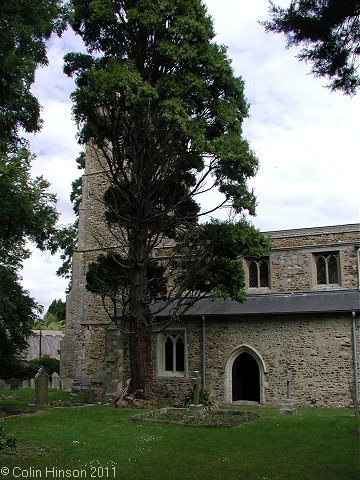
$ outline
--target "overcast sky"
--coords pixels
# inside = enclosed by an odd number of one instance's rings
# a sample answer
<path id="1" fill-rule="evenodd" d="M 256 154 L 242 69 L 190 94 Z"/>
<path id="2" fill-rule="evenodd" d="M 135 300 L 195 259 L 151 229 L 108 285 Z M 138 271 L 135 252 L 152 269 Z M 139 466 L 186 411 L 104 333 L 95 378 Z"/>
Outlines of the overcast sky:
<path id="1" fill-rule="evenodd" d="M 268 0 L 241 1 L 237 0 L 206 0 L 208 10 L 214 21 L 217 42 L 226 45 L 236 75 L 244 79 L 246 97 L 250 105 L 250 115 L 244 124 L 244 134 L 260 161 L 260 171 L 251 182 L 258 200 L 257 216 L 252 219 L 254 225 L 262 231 L 353 223 L 359 222 L 359 196 L 360 94 L 352 98 L 325 89 L 326 79 L 315 79 L 309 72 L 311 67 L 295 59 L 296 49 L 286 50 L 284 37 L 278 34 L 266 33 L 258 21 L 268 18 Z M 76 140 L 76 126 L 72 120 L 70 94 L 75 85 L 62 72 L 63 56 L 66 52 L 79 50 L 81 42 L 72 32 L 68 30 L 61 39 L 54 37 L 48 44 L 49 66 L 38 71 L 33 91 L 42 105 L 43 130 L 35 136 L 30 136 L 31 150 L 37 156 L 32 169 L 33 175 L 43 175 L 51 184 L 51 191 L 58 195 L 58 209 L 61 213 L 61 224 L 73 223 L 74 217 L 69 199 L 72 181 L 79 176 L 75 161 L 81 149 Z M 65 298 L 66 281 L 54 275 L 61 261 L 47 254 L 35 252 L 25 265 L 23 272 L 23 285 L 46 310 L 54 298 Z M 278 0 L 277 4 L 288 5 L 290 0 Z"/>

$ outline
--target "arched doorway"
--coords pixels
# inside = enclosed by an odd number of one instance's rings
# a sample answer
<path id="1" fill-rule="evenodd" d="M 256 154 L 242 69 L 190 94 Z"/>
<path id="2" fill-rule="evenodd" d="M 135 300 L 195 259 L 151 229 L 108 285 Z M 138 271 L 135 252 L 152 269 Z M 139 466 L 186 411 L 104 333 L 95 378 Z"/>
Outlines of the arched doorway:
<path id="1" fill-rule="evenodd" d="M 240 345 L 233 350 L 227 359 L 225 366 L 224 391 L 224 402 L 228 404 L 235 402 L 251 402 L 265 404 L 265 393 L 264 389 L 265 381 L 265 376 L 267 371 L 265 363 L 260 354 L 252 347 L 248 345 Z"/>
<path id="2" fill-rule="evenodd" d="M 258 363 L 251 354 L 247 352 L 239 354 L 233 363 L 232 370 L 232 401 L 245 401 L 260 402 L 260 376 Z"/>

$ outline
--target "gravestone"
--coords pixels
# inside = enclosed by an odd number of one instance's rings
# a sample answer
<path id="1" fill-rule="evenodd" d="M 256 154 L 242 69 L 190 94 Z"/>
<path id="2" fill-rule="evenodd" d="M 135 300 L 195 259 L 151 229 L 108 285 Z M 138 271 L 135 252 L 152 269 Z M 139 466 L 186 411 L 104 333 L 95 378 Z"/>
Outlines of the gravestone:
<path id="1" fill-rule="evenodd" d="M 58 373 L 57 372 L 53 372 L 52 377 L 51 375 L 51 380 L 52 388 L 58 391 L 60 387 L 60 378 Z"/>
<path id="2" fill-rule="evenodd" d="M 63 378 L 61 381 L 61 390 L 64 392 L 70 392 L 71 394 L 73 385 L 73 380 L 68 378 Z"/>
<path id="3" fill-rule="evenodd" d="M 187 412 L 184 416 L 184 419 L 187 420 L 203 418 L 206 416 L 206 411 L 203 406 L 200 402 L 199 398 L 200 396 L 200 392 L 201 376 L 199 375 L 199 371 L 194 371 L 194 376 L 191 378 L 193 382 L 193 402 L 190 406 Z"/>
<path id="4" fill-rule="evenodd" d="M 48 401 L 48 375 L 44 369 L 42 368 L 41 367 L 35 377 L 35 389 L 36 399 L 35 401 L 36 405 L 41 406 L 47 405 Z"/>
<path id="5" fill-rule="evenodd" d="M 22 384 L 22 388 L 29 388 L 29 380 L 23 380 Z"/>
<path id="6" fill-rule="evenodd" d="M 6 384 L 5 380 L 1 379 L 0 380 L 0 390 L 4 390 L 6 386 Z"/>
<path id="7" fill-rule="evenodd" d="M 295 408 L 291 393 L 292 381 L 292 376 L 291 371 L 288 371 L 287 376 L 287 399 L 281 404 L 279 408 L 279 412 L 283 414 L 292 414 L 296 413 L 296 408 Z"/>
<path id="8" fill-rule="evenodd" d="M 10 389 L 13 390 L 18 389 L 19 385 L 19 380 L 16 378 L 11 378 L 10 381 Z"/>
<path id="9" fill-rule="evenodd" d="M 35 389 L 35 380 L 36 379 L 32 378 L 30 380 L 30 388 Z"/>

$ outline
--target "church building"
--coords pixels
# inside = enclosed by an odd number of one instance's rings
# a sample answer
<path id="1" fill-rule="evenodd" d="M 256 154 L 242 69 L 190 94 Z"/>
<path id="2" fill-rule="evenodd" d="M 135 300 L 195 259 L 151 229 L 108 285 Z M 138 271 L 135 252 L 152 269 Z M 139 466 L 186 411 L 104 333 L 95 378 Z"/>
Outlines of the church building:
<path id="1" fill-rule="evenodd" d="M 244 303 L 232 301 L 204 299 L 195 304 L 180 320 L 154 337 L 153 352 L 153 391 L 158 397 L 181 398 L 190 390 L 192 373 L 199 370 L 203 385 L 220 403 L 229 404 L 249 403 L 277 406 L 286 398 L 287 378 L 291 375 L 292 396 L 296 406 L 347 406 L 351 404 L 353 392 L 358 395 L 360 336 L 360 224 L 343 225 L 264 232 L 271 240 L 272 247 L 268 256 L 259 261 L 243 259 L 248 297 Z M 99 202 L 94 192 L 101 192 L 106 182 L 89 159 L 83 179 L 83 198 L 79 218 L 79 241 L 73 257 L 72 291 L 68 294 L 65 336 L 61 344 L 61 375 L 63 383 L 97 388 L 109 393 L 114 391 L 118 382 L 128 379 L 128 354 L 122 334 L 110 323 L 99 298 L 85 289 L 85 276 L 89 262 L 94 261 L 101 252 L 100 245 L 103 234 L 99 218 Z M 165 316 L 169 313 L 165 310 L 160 314 Z"/>

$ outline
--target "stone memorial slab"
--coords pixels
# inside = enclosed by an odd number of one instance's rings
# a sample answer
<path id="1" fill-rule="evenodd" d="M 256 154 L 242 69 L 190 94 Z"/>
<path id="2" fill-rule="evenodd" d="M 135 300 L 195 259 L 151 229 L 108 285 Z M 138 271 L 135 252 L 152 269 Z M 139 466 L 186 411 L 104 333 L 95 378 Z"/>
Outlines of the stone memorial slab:
<path id="1" fill-rule="evenodd" d="M 57 372 L 53 372 L 52 377 L 51 375 L 51 380 L 52 388 L 58 391 L 60 388 L 60 378 L 58 373 Z"/>
<path id="2" fill-rule="evenodd" d="M 4 390 L 6 386 L 6 384 L 5 380 L 1 379 L 0 380 L 0 390 Z"/>
<path id="3" fill-rule="evenodd" d="M 60 383 L 61 387 L 61 389 L 63 392 L 67 392 L 71 393 L 72 391 L 73 384 L 73 380 L 68 378 L 63 378 Z"/>
<path id="4" fill-rule="evenodd" d="M 206 411 L 204 407 L 200 402 L 200 391 L 201 377 L 198 371 L 194 371 L 194 376 L 191 378 L 193 382 L 193 402 L 190 406 L 187 412 L 184 416 L 184 420 L 187 420 L 203 418 L 206 416 Z"/>
<path id="5" fill-rule="evenodd" d="M 292 382 L 292 376 L 291 371 L 288 371 L 287 376 L 287 399 L 281 404 L 279 408 L 279 412 L 283 414 L 292 414 L 296 413 L 296 409 L 293 401 L 291 392 Z"/>
<path id="6" fill-rule="evenodd" d="M 36 399 L 35 401 L 36 405 L 42 406 L 47 405 L 48 401 L 48 375 L 44 369 L 42 368 L 41 367 L 35 377 L 35 389 Z"/>
<path id="7" fill-rule="evenodd" d="M 16 378 L 11 378 L 10 381 L 10 389 L 13 390 L 18 389 L 19 385 L 19 380 Z"/>

